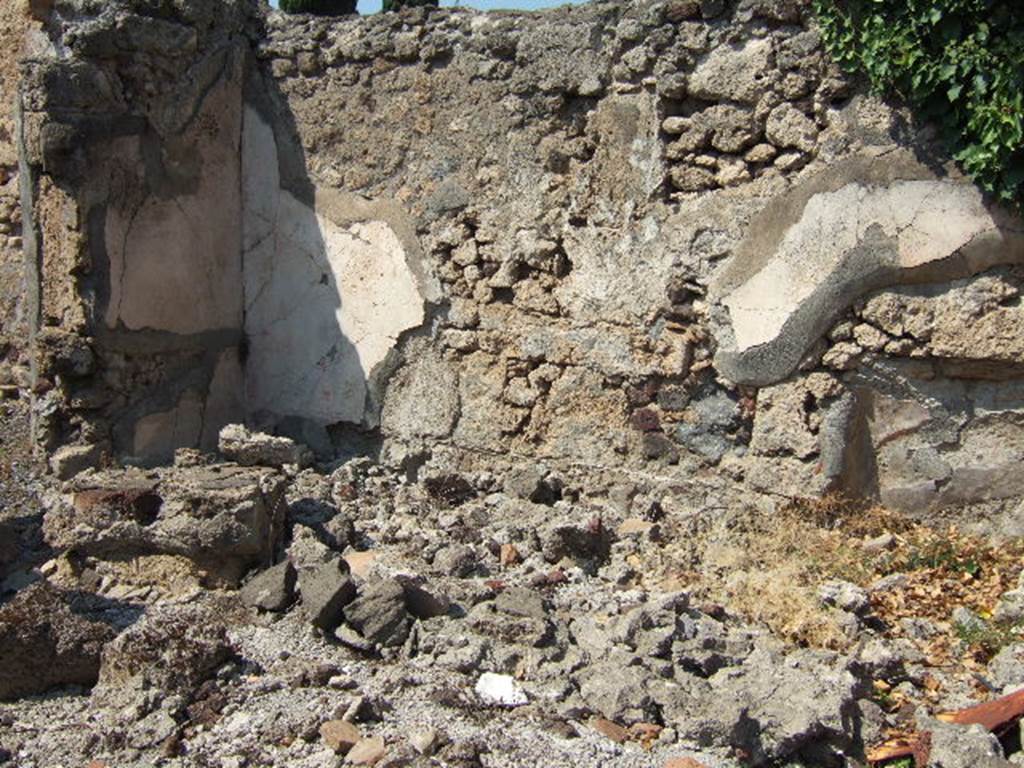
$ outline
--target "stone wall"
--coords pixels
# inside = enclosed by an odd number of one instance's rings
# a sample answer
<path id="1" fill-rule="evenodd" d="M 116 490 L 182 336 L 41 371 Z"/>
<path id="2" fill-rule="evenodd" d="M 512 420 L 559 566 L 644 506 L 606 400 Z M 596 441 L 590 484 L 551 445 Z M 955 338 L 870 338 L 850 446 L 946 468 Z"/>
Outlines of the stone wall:
<path id="1" fill-rule="evenodd" d="M 19 78 L 17 62 L 23 46 L 26 31 L 32 22 L 31 17 L 19 3 L 9 1 L 0 10 L 0 50 L 7 53 L 0 58 L 0 170 L 0 386 L 14 386 L 28 384 L 24 371 L 27 355 L 28 318 L 25 297 L 26 291 L 22 248 L 20 198 L 18 178 L 17 130 L 15 117 Z"/>
<path id="2" fill-rule="evenodd" d="M 168 461 L 178 446 L 214 446 L 221 425 L 244 417 L 241 243 L 241 169 L 242 95 L 250 54 L 248 31 L 254 9 L 243 3 L 56 3 L 45 9 L 42 28 L 31 33 L 29 49 L 22 64 L 23 182 L 37 239 L 27 240 L 30 296 L 37 295 L 36 435 L 63 475 L 112 457 L 147 462 Z"/>
<path id="3" fill-rule="evenodd" d="M 115 3 L 83 15 L 87 2 L 56 2 L 44 45 L 25 67 L 26 158 L 35 171 L 33 217 L 41 234 L 42 371 L 59 370 L 41 403 L 51 447 L 91 462 L 98 452 L 145 462 L 166 460 L 176 446 L 209 445 L 218 426 L 241 415 L 258 428 L 299 437 L 323 455 L 367 449 L 409 469 L 525 463 L 601 484 L 664 485 L 792 496 L 843 490 L 915 512 L 936 504 L 1013 511 L 1024 492 L 1014 472 L 1024 453 L 1019 289 L 1024 251 L 1022 224 L 989 204 L 949 163 L 927 129 L 844 78 L 824 52 L 805 3 L 790 0 L 603 2 L 534 14 L 436 10 L 334 20 L 267 14 L 243 3 L 175 4 Z"/>

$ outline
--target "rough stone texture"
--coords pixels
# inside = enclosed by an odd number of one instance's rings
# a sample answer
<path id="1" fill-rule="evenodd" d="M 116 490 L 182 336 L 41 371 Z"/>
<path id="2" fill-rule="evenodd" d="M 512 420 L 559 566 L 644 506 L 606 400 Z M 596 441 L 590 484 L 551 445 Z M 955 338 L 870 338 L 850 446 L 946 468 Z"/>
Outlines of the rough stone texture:
<path id="1" fill-rule="evenodd" d="M 76 685 L 89 687 L 96 683 L 100 670 L 100 654 L 103 646 L 116 635 L 113 623 L 103 617 L 100 601 L 91 596 L 66 593 L 43 581 L 28 587 L 0 608 L 0 648 L 4 661 L 0 668 L 0 699 L 9 699 L 42 693 L 55 686 Z"/>
<path id="2" fill-rule="evenodd" d="M 37 314 L 36 423 L 40 443 L 51 452 L 72 445 L 56 464 L 65 475 L 108 456 L 145 464 L 166 461 L 178 446 L 212 447 L 220 427 L 233 421 L 310 445 L 323 460 L 368 451 L 412 474 L 437 454 L 477 470 L 499 462 L 655 475 L 696 504 L 708 492 L 794 496 L 840 490 L 902 508 L 963 507 L 1006 515 L 1024 494 L 1012 466 L 1024 456 L 1018 387 L 1022 365 L 1018 299 L 1024 246 L 1021 222 L 989 204 L 906 114 L 857 90 L 827 58 L 805 4 L 786 2 L 602 2 L 537 15 L 445 10 L 368 18 L 285 16 L 247 2 L 173 5 L 163 12 L 121 0 L 99 9 L 56 13 L 44 29 L 29 29 L 21 91 L 25 132 L 20 145 L 26 221 L 31 221 L 29 315 Z"/>
<path id="3" fill-rule="evenodd" d="M 232 424 L 224 427 L 219 434 L 218 451 L 227 458 L 243 466 L 281 467 L 290 464 L 301 468 L 311 461 L 310 450 L 288 438 L 251 432 L 242 425 Z"/>
<path id="4" fill-rule="evenodd" d="M 323 564 L 303 570 L 300 575 L 299 585 L 304 611 L 313 625 L 327 631 L 333 630 L 341 621 L 344 609 L 356 596 L 356 587 L 354 581 L 350 578 L 347 565 L 340 558 L 336 557 Z"/>
<path id="5" fill-rule="evenodd" d="M 18 101 L 18 57 L 23 48 L 26 32 L 39 24 L 16 3 L 5 3 L 0 12 L 0 49 L 6 53 L 0 59 L 0 184 L 0 370 L 6 364 L 23 365 L 28 362 L 29 322 L 28 299 L 22 248 L 22 221 L 19 184 L 16 109 Z M 10 380 L 0 384 L 13 384 Z"/>
<path id="6" fill-rule="evenodd" d="M 405 590 L 397 580 L 383 580 L 369 583 L 361 589 L 359 596 L 345 607 L 345 621 L 359 632 L 361 636 L 372 643 L 382 646 L 393 646 L 400 645 L 406 640 L 411 622 L 406 610 Z"/>
<path id="7" fill-rule="evenodd" d="M 1014 764 L 1004 758 L 1002 747 L 997 737 L 979 725 L 969 726 L 948 724 L 926 717 L 918 717 L 918 722 L 931 733 L 931 752 L 928 764 L 943 768 L 1009 768 Z"/>
<path id="8" fill-rule="evenodd" d="M 164 605 L 153 609 L 103 648 L 98 682 L 91 693 L 95 704 L 111 707 L 134 707 L 136 716 L 145 715 L 159 707 L 162 699 L 173 696 L 190 697 L 202 682 L 214 673 L 219 666 L 230 658 L 232 652 L 222 620 L 208 607 L 184 605 Z"/>
<path id="9" fill-rule="evenodd" d="M 81 475 L 74 482 L 67 496 L 47 512 L 44 522 L 45 537 L 52 546 L 101 557 L 162 553 L 184 555 L 213 573 L 235 581 L 252 565 L 267 565 L 282 536 L 284 478 L 273 471 L 223 465 L 204 469 L 171 468 L 153 473 L 130 470 L 117 470 Z"/>
<path id="10" fill-rule="evenodd" d="M 297 573 L 290 561 L 285 561 L 258 574 L 246 583 L 240 591 L 240 597 L 245 604 L 263 610 L 276 612 L 286 610 L 295 599 L 295 589 Z"/>
<path id="11" fill-rule="evenodd" d="M 778 654 L 757 650 L 741 666 L 720 671 L 709 679 L 711 690 L 704 700 L 704 710 L 689 710 L 698 716 L 689 727 L 699 740 L 701 731 L 724 735 L 729 744 L 748 753 L 753 764 L 760 764 L 808 750 L 812 755 L 815 748 L 826 754 L 827 745 L 840 746 L 849 739 L 848 725 L 860 683 L 847 667 L 847 661 L 813 652 L 797 652 L 783 658 Z M 814 690 L 814 697 L 805 697 L 804 692 Z"/>

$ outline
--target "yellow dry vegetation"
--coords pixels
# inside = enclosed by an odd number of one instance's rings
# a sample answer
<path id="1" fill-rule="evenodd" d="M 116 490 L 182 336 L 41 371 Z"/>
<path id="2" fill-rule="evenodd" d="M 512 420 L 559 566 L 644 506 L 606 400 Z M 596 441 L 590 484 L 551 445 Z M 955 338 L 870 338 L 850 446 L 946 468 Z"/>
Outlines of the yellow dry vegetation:
<path id="1" fill-rule="evenodd" d="M 851 641 L 840 614 L 822 605 L 816 592 L 823 581 L 839 579 L 867 587 L 886 575 L 903 574 L 896 586 L 871 593 L 872 611 L 892 636 L 901 636 L 900 618 L 926 619 L 948 629 L 922 650 L 938 664 L 958 662 L 951 657 L 959 639 L 968 641 L 970 654 L 980 662 L 997 650 L 993 637 L 964 637 L 949 623 L 953 609 L 962 605 L 988 618 L 1002 593 L 1015 587 L 1024 562 L 1024 547 L 1019 543 L 996 543 L 958 531 L 955 527 L 933 528 L 878 506 L 867 506 L 836 497 L 798 501 L 773 514 L 755 513 L 722 523 L 722 528 L 702 535 L 686 571 L 674 574 L 696 598 L 725 604 L 731 611 L 765 625 L 782 638 L 799 645 L 836 649 L 847 648 Z M 887 533 L 893 537 L 887 548 L 864 546 Z M 1012 638 L 1013 628 L 999 628 L 1008 639 Z"/>

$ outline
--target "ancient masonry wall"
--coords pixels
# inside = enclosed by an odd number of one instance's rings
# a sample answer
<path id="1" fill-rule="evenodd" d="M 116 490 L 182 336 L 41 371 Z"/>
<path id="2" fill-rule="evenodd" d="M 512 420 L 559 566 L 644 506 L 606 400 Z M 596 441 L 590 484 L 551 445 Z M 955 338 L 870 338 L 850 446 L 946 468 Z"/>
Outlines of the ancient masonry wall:
<path id="1" fill-rule="evenodd" d="M 29 325 L 25 301 L 26 289 L 21 232 L 21 215 L 18 176 L 17 130 L 15 116 L 18 91 L 18 57 L 21 52 L 26 29 L 32 20 L 13 3 L 5 3 L 0 10 L 0 49 L 6 53 L 0 59 L 0 170 L 0 387 L 9 388 L 29 385 L 26 368 L 28 360 L 27 338 Z"/>
<path id="2" fill-rule="evenodd" d="M 110 457 L 145 463 L 168 461 L 177 446 L 211 447 L 220 426 L 235 420 L 298 437 L 322 454 L 366 449 L 407 468 L 525 464 L 601 482 L 618 475 L 693 491 L 696 504 L 724 488 L 776 497 L 844 490 L 914 512 L 935 505 L 1013 514 L 1024 496 L 1024 366 L 1021 289 L 1024 235 L 1020 221 L 988 205 L 908 115 L 863 93 L 829 62 L 805 3 L 793 0 L 603 2 L 536 14 L 422 11 L 338 20 L 267 15 L 245 2 L 168 3 L 57 1 L 30 38 L 22 70 L 22 187 L 30 192 L 30 297 L 38 293 L 36 410 L 40 438 L 63 475 Z"/>

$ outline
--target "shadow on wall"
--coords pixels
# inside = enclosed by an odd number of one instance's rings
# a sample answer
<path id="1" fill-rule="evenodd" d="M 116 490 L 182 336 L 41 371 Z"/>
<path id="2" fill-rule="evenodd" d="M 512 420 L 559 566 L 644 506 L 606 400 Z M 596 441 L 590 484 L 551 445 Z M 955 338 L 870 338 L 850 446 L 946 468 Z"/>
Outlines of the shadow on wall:
<path id="1" fill-rule="evenodd" d="M 327 427 L 338 422 L 361 423 L 367 397 L 367 354 L 349 339 L 362 331 L 343 308 L 342 279 L 374 282 L 358 271 L 359 263 L 375 264 L 374 222 L 354 223 L 346 230 L 316 211 L 317 202 L 286 101 L 272 93 L 273 81 L 259 74 L 255 60 L 240 46 L 204 58 L 205 66 L 218 70 L 213 88 L 196 95 L 195 118 L 180 126 L 153 125 L 152 117 L 141 132 L 105 143 L 100 167 L 111 167 L 104 203 L 91 218 L 104 285 L 96 286 L 104 308 L 97 336 L 106 369 L 115 371 L 125 404 L 112 415 L 115 455 L 129 463 L 147 465 L 169 462 L 179 447 L 214 448 L 222 426 L 239 420 L 303 439 L 321 453 L 332 453 Z M 278 142 L 288 145 L 279 155 Z"/>
<path id="2" fill-rule="evenodd" d="M 168 461 L 178 447 L 213 447 L 220 427 L 244 413 L 241 369 L 238 352 L 242 320 L 240 252 L 241 207 L 238 144 L 241 131 L 241 89 L 246 55 L 240 46 L 225 46 L 202 61 L 214 85 L 204 90 L 196 86 L 179 98 L 178 111 L 146 116 L 146 120 L 122 118 L 122 135 L 114 131 L 89 149 L 90 182 L 82 198 L 94 202 L 88 213 L 92 261 L 103 266 L 84 282 L 87 290 L 94 291 L 103 316 L 94 318 L 94 331 L 107 382 L 117 395 L 109 408 L 114 452 L 132 462 L 145 464 Z M 175 122 L 180 114 L 193 115 L 187 122 Z M 138 128 L 135 132 L 123 132 L 124 125 Z"/>
<path id="3" fill-rule="evenodd" d="M 244 292 L 245 388 L 247 421 L 258 429 L 294 436 L 321 454 L 333 453 L 330 430 L 339 423 L 368 429 L 378 426 L 377 380 L 389 367 L 389 358 L 401 333 L 424 322 L 424 296 L 408 257 L 415 249 L 415 232 L 401 222 L 402 214 L 395 206 L 315 187 L 307 175 L 305 159 L 294 120 L 273 79 L 254 72 L 248 82 L 242 134 L 242 261 Z"/>

